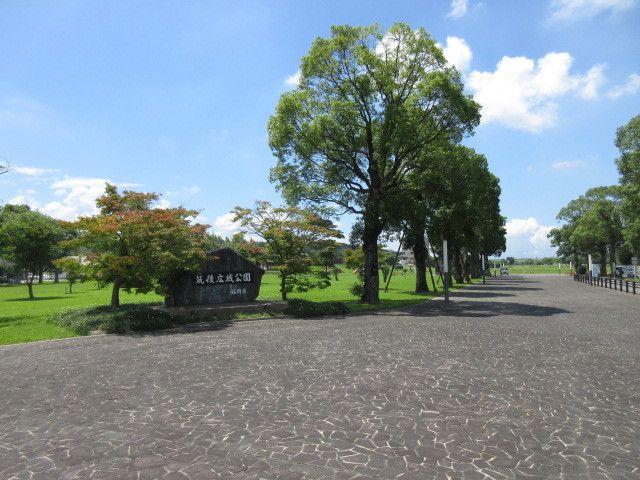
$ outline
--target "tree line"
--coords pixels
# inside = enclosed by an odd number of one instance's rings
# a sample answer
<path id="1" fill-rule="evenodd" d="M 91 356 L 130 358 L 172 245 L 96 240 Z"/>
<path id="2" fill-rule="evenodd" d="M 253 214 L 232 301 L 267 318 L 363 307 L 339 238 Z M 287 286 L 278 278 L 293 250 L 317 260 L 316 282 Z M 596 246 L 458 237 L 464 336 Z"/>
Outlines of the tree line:
<path id="1" fill-rule="evenodd" d="M 118 190 L 111 184 L 97 201 L 99 214 L 62 224 L 26 207 L 4 206 L 0 220 L 0 236 L 5 254 L 28 272 L 37 272 L 53 265 L 77 277 L 80 272 L 104 285 L 112 284 L 112 306 L 118 306 L 120 289 L 166 293 L 178 272 L 195 268 L 213 247 L 231 246 L 257 261 L 271 265 L 279 272 L 281 297 L 286 300 L 288 292 L 328 287 L 340 233 L 333 220 L 346 212 L 357 217 L 349 239 L 353 249 L 347 257 L 360 273 L 361 282 L 351 290 L 365 303 L 379 303 L 380 271 L 386 276 L 387 261 L 380 262 L 380 241 L 394 239 L 414 253 L 417 293 L 428 292 L 427 271 L 432 262 L 442 272 L 442 240 L 449 241 L 451 266 L 457 282 L 480 274 L 481 258 L 500 254 L 505 248 L 505 220 L 499 212 L 500 180 L 489 171 L 487 158 L 460 143 L 480 123 L 479 105 L 466 95 L 459 72 L 446 61 L 440 48 L 426 31 L 398 23 L 385 32 L 377 25 L 365 27 L 333 26 L 330 37 L 316 39 L 301 63 L 300 85 L 282 95 L 268 124 L 269 144 L 277 162 L 269 174 L 286 203 L 278 208 L 260 200 L 253 208 L 237 207 L 233 213 L 243 232 L 228 241 L 207 233 L 207 226 L 194 223 L 196 211 L 179 208 L 167 209 L 153 208 L 157 194 Z"/>
<path id="2" fill-rule="evenodd" d="M 558 254 L 572 262 L 576 269 L 585 273 L 586 269 L 587 255 L 591 255 L 599 264 L 601 275 L 614 274 L 614 265 L 619 264 L 631 264 L 631 258 L 640 256 L 640 114 L 616 131 L 615 144 L 621 155 L 615 160 L 619 175 L 619 184 L 615 185 L 594 187 L 589 189 L 582 195 L 571 201 L 558 212 L 557 219 L 563 223 L 560 227 L 552 229 L 549 235 L 553 246 L 558 247 Z"/>

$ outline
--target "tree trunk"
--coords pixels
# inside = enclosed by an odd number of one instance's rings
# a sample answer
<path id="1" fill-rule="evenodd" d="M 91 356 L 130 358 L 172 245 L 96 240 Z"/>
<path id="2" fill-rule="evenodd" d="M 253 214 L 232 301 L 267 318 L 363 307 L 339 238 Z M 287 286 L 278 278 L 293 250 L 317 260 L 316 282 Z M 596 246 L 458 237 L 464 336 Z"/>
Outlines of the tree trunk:
<path id="1" fill-rule="evenodd" d="M 383 228 L 380 218 L 380 193 L 374 189 L 371 189 L 363 217 L 364 228 L 363 235 L 364 269 L 364 292 L 361 300 L 366 303 L 371 304 L 379 304 L 379 273 L 378 250 L 378 239 Z"/>
<path id="2" fill-rule="evenodd" d="M 33 292 L 33 281 L 28 279 L 27 286 L 28 286 L 29 300 L 34 300 L 35 298 Z"/>
<path id="3" fill-rule="evenodd" d="M 54 271 L 54 283 L 59 283 L 59 272 L 56 268 Z"/>
<path id="4" fill-rule="evenodd" d="M 43 284 L 43 270 L 41 269 L 38 274 L 38 282 L 39 284 Z"/>
<path id="5" fill-rule="evenodd" d="M 117 309 L 120 305 L 119 295 L 121 282 L 119 277 L 116 277 L 114 280 L 111 299 L 111 306 Z"/>
<path id="6" fill-rule="evenodd" d="M 599 255 L 600 275 L 605 276 L 607 275 L 607 266 L 606 251 L 606 247 L 600 248 Z"/>
<path id="7" fill-rule="evenodd" d="M 454 267 L 454 273 L 455 279 L 457 283 L 463 283 L 464 279 L 460 253 L 456 247 L 451 248 L 453 265 Z"/>
<path id="8" fill-rule="evenodd" d="M 424 236 L 424 230 L 418 227 L 413 244 L 413 249 L 416 271 L 416 276 L 415 293 L 424 293 L 429 292 L 426 273 L 427 265 L 427 254 Z"/>
<path id="9" fill-rule="evenodd" d="M 615 276 L 616 253 L 616 249 L 614 245 L 610 243 L 609 250 L 609 258 L 610 268 L 613 276 L 614 275 Z"/>
<path id="10" fill-rule="evenodd" d="M 377 243 L 378 235 L 374 235 L 371 231 L 369 233 L 365 228 L 365 233 L 363 236 L 364 266 L 364 292 L 361 300 L 366 303 L 371 304 L 379 304 L 379 275 L 378 254 Z"/>
<path id="11" fill-rule="evenodd" d="M 286 274 L 284 274 L 281 270 L 280 275 L 280 289 L 281 297 L 282 301 L 287 301 L 286 280 Z"/>
<path id="12" fill-rule="evenodd" d="M 429 246 L 427 244 L 426 249 L 426 257 L 427 265 L 431 280 L 433 289 L 433 291 L 437 293 L 438 292 L 431 265 L 429 250 Z"/>
<path id="13" fill-rule="evenodd" d="M 465 254 L 462 258 L 463 266 L 463 274 L 464 278 L 467 283 L 471 283 L 471 274 L 470 272 L 471 268 L 470 259 L 469 255 L 467 255 L 465 250 Z"/>

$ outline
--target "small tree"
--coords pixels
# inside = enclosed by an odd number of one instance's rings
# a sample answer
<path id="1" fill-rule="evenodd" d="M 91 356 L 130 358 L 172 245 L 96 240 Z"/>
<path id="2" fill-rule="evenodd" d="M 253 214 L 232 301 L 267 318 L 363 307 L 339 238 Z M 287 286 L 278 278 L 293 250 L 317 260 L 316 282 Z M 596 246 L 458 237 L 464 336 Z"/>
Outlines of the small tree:
<path id="1" fill-rule="evenodd" d="M 33 287 L 33 278 L 45 267 L 51 264 L 57 250 L 57 245 L 62 237 L 62 230 L 58 221 L 46 215 L 19 206 L 12 208 L 3 207 L 0 225 L 0 241 L 9 257 L 20 268 L 25 270 L 27 274 L 27 284 L 30 300 L 34 300 Z"/>
<path id="2" fill-rule="evenodd" d="M 295 207 L 272 207 L 270 202 L 256 202 L 255 208 L 251 209 L 238 207 L 234 209 L 235 216 L 234 221 L 239 222 L 246 232 L 264 240 L 263 257 L 266 262 L 272 264 L 280 273 L 280 291 L 282 300 L 286 300 L 288 293 L 294 290 L 305 291 L 314 288 L 325 288 L 330 285 L 329 276 L 321 267 L 313 268 L 319 264 L 318 254 L 335 242 L 333 238 L 342 238 L 342 235 L 332 222 L 313 212 Z"/>
<path id="3" fill-rule="evenodd" d="M 81 279 L 86 269 L 78 258 L 69 256 L 71 257 L 64 257 L 53 261 L 53 265 L 58 269 L 66 274 L 67 281 L 69 286 L 69 293 L 72 293 L 72 288 L 75 283 Z"/>
<path id="4" fill-rule="evenodd" d="M 189 220 L 199 212 L 182 208 L 151 208 L 152 203 L 160 197 L 156 194 L 127 191 L 119 193 L 114 185 L 107 184 L 104 195 L 96 200 L 101 213 L 91 217 L 83 217 L 65 226 L 80 232 L 78 237 L 68 241 L 68 245 L 85 248 L 91 252 L 87 257 L 89 274 L 103 285 L 113 283 L 111 305 L 118 308 L 120 289 L 145 293 L 153 290 L 162 295 L 166 294 L 176 272 L 197 268 L 205 257 L 206 243 L 206 225 L 194 224 Z"/>

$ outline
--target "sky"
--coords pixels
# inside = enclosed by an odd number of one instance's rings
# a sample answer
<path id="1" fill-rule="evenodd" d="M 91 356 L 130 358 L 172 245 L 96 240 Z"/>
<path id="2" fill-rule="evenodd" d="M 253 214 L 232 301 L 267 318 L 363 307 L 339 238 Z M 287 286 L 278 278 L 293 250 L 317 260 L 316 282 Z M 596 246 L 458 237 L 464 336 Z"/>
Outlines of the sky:
<path id="1" fill-rule="evenodd" d="M 591 187 L 617 183 L 615 130 L 640 113 L 640 0 L 561 0 L 497 1 L 486 0 L 304 1 L 49 1 L 0 1 L 0 158 L 10 162 L 13 171 L 0 176 L 0 203 L 23 203 L 59 219 L 95 214 L 95 198 L 103 192 L 106 180 L 123 188 L 161 193 L 160 206 L 181 206 L 201 210 L 198 220 L 211 225 L 213 231 L 226 237 L 236 231 L 229 212 L 237 205 L 249 207 L 257 200 L 282 201 L 267 176 L 275 161 L 268 146 L 266 126 L 280 95 L 295 87 L 300 60 L 316 37 L 328 37 L 332 24 L 368 25 L 376 22 L 386 29 L 398 21 L 425 28 L 442 47 L 447 60 L 462 73 L 466 91 L 482 105 L 482 122 L 473 135 L 462 142 L 488 157 L 490 169 L 502 180 L 501 210 L 507 221 L 507 256 L 538 257 L 554 254 L 547 237 L 559 209 Z M 340 225 L 347 233 L 353 218 L 341 218 Z"/>

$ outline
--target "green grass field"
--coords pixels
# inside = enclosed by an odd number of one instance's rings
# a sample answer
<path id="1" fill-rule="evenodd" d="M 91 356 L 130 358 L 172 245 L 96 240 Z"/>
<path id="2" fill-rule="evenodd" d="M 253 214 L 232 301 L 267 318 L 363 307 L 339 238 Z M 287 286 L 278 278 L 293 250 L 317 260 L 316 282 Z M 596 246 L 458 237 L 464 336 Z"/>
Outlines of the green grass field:
<path id="1" fill-rule="evenodd" d="M 516 265 L 508 266 L 509 272 L 511 274 L 560 274 L 568 274 L 572 272 L 568 265 L 563 265 L 559 271 L 557 263 L 556 265 Z M 499 276 L 499 269 L 491 268 L 492 273 L 496 272 Z"/>
<path id="2" fill-rule="evenodd" d="M 49 320 L 52 315 L 66 308 L 108 305 L 110 298 L 110 288 L 99 289 L 94 282 L 74 284 L 72 294 L 65 294 L 66 283 L 34 285 L 35 300 L 29 301 L 26 285 L 6 286 L 0 287 L 0 344 L 22 343 L 39 340 L 64 338 L 76 336 L 74 332 L 64 328 Z M 340 301 L 346 303 L 351 312 L 366 310 L 398 307 L 414 304 L 433 297 L 433 293 L 429 295 L 418 295 L 414 293 L 415 276 L 411 273 L 394 275 L 387 293 L 380 291 L 381 305 L 362 305 L 348 290 L 357 279 L 350 271 L 339 275 L 339 281 L 332 281 L 330 288 L 302 293 L 292 293 L 289 297 L 317 301 Z M 279 300 L 278 275 L 270 272 L 263 277 L 259 300 Z M 162 297 L 152 293 L 144 295 L 128 294 L 122 290 L 121 295 L 121 303 L 162 303 Z"/>

